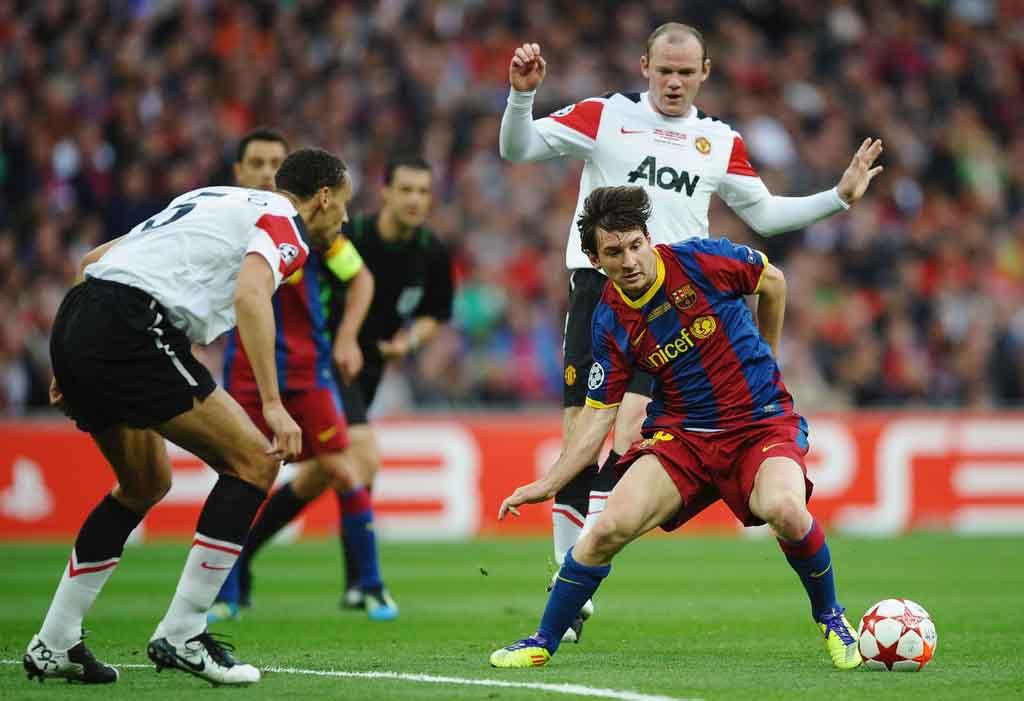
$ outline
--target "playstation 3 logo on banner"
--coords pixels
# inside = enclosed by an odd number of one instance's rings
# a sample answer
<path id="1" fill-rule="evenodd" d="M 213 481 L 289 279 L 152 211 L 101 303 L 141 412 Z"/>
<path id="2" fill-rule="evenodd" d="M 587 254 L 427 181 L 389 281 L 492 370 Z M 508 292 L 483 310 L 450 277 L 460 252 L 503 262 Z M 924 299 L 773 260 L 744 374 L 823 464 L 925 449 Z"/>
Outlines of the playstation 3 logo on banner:
<path id="1" fill-rule="evenodd" d="M 278 249 L 281 256 L 286 265 L 290 265 L 295 259 L 297 259 L 300 253 L 299 249 L 294 245 L 287 243 L 279 243 Z"/>
<path id="2" fill-rule="evenodd" d="M 588 378 L 588 388 L 591 390 L 596 390 L 601 387 L 604 382 L 605 376 L 605 372 L 603 367 L 599 362 L 594 362 L 590 370 Z"/>

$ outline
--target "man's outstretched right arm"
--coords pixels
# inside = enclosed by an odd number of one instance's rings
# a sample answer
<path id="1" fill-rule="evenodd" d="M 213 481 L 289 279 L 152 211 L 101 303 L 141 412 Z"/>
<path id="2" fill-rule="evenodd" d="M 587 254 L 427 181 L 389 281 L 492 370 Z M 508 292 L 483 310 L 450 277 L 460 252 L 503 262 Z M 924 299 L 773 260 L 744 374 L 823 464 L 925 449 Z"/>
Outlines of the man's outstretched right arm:
<path id="1" fill-rule="evenodd" d="M 559 156 L 559 152 L 548 145 L 533 121 L 533 103 L 535 94 L 546 74 L 546 66 L 538 44 L 524 44 L 516 49 L 509 65 L 510 94 L 500 127 L 499 148 L 502 158 L 515 162 L 542 160 Z"/>

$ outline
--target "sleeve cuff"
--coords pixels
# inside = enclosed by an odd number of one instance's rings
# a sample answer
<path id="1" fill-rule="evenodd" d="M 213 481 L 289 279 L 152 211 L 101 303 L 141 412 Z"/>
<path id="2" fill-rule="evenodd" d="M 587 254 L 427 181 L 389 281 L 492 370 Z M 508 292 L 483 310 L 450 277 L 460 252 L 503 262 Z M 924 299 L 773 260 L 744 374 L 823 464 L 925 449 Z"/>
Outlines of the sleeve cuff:
<path id="1" fill-rule="evenodd" d="M 533 103 L 536 90 L 523 92 L 511 88 L 508 99 L 508 105 L 513 108 L 532 111 Z"/>
<path id="2" fill-rule="evenodd" d="M 594 399 L 588 396 L 585 401 L 586 406 L 598 409 L 608 409 L 615 408 L 619 406 L 620 402 L 618 402 L 607 404 Z"/>
<path id="3" fill-rule="evenodd" d="M 837 206 L 837 211 L 844 210 L 849 210 L 851 206 L 850 204 L 846 202 L 839 196 L 837 187 L 835 187 L 830 191 Z"/>

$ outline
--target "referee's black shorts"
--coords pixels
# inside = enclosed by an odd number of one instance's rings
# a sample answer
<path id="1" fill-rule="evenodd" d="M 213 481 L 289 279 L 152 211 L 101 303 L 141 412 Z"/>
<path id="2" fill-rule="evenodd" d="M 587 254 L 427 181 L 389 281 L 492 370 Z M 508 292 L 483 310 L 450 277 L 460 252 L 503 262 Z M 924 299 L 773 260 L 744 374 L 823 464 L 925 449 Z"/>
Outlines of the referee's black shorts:
<path id="1" fill-rule="evenodd" d="M 68 291 L 56 315 L 50 341 L 51 361 L 58 386 L 70 408 L 72 416 L 81 430 L 94 433 L 122 424 L 138 428 L 154 427 L 192 408 L 195 398 L 204 399 L 214 391 L 216 385 L 209 372 L 192 354 L 190 342 L 183 332 L 171 325 L 164 308 L 145 292 L 120 283 L 90 278 Z"/>
<path id="2" fill-rule="evenodd" d="M 608 278 L 595 269 L 577 269 L 570 271 L 568 303 L 564 343 L 564 384 L 563 407 L 579 407 L 584 405 L 587 392 L 587 379 L 593 361 L 592 352 L 592 318 Z M 653 381 L 652 376 L 640 370 L 634 371 L 626 391 L 651 397 Z"/>
<path id="3" fill-rule="evenodd" d="M 332 370 L 340 395 L 347 424 L 351 427 L 368 424 L 368 411 L 373 401 L 383 374 L 383 367 L 375 364 L 366 364 L 355 379 L 350 383 L 345 383 L 342 379 L 336 365 L 332 363 Z"/>

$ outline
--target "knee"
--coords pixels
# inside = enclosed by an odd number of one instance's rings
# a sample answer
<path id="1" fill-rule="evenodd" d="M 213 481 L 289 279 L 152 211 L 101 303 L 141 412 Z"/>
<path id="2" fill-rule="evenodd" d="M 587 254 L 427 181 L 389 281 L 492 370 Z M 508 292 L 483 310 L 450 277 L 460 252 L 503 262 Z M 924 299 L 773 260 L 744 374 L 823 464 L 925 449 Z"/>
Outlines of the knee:
<path id="1" fill-rule="evenodd" d="M 170 475 L 161 473 L 151 479 L 119 484 L 115 490 L 115 497 L 125 506 L 139 514 L 144 514 L 163 499 L 169 491 L 171 486 Z"/>
<path id="2" fill-rule="evenodd" d="M 589 532 L 589 536 L 593 550 L 608 559 L 618 553 L 629 541 L 629 534 L 620 521 L 614 514 L 605 511 L 601 513 Z"/>
<path id="3" fill-rule="evenodd" d="M 231 461 L 230 467 L 235 476 L 268 492 L 276 478 L 280 466 L 280 462 L 262 453 L 253 452 L 248 454 L 240 454 Z"/>
<path id="4" fill-rule="evenodd" d="M 764 520 L 781 536 L 790 540 L 798 540 L 805 535 L 811 520 L 805 501 L 800 495 L 788 492 L 783 492 L 762 501 L 761 512 L 758 516 Z"/>

